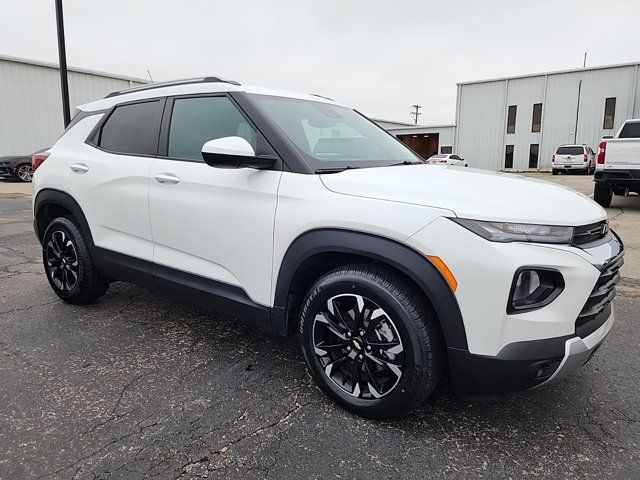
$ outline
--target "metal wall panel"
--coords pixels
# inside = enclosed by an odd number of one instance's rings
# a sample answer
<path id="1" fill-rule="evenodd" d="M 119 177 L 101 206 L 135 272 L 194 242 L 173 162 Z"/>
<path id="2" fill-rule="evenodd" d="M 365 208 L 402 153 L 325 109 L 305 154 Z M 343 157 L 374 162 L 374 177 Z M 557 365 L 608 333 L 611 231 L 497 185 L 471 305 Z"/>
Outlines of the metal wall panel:
<path id="1" fill-rule="evenodd" d="M 459 91 L 456 117 L 457 121 L 457 130 L 454 151 L 464 158 L 474 167 L 496 170 L 502 168 L 504 136 L 506 121 L 506 105 L 507 81 L 502 81 L 462 85 Z"/>
<path id="2" fill-rule="evenodd" d="M 29 154 L 39 149 L 51 146 L 64 130 L 63 122 L 59 72 L 57 68 L 37 63 L 31 64 L 24 61 L 16 61 L 0 58 L 0 155 Z M 77 105 L 104 97 L 109 92 L 141 84 L 139 82 L 84 72 L 69 71 L 69 85 L 72 110 Z"/>
<path id="3" fill-rule="evenodd" d="M 509 80 L 507 86 L 507 96 L 506 109 L 513 104 L 517 107 L 515 134 L 506 133 L 506 120 L 503 127 L 505 133 L 504 140 L 504 145 L 501 149 L 502 155 L 502 168 L 504 165 L 504 152 L 506 145 L 514 145 L 513 171 L 529 170 L 529 153 L 531 144 L 540 144 L 542 135 L 540 132 L 532 132 L 532 123 L 533 105 L 537 103 L 543 103 L 545 82 L 545 77 L 534 77 L 530 78 L 522 78 Z"/>

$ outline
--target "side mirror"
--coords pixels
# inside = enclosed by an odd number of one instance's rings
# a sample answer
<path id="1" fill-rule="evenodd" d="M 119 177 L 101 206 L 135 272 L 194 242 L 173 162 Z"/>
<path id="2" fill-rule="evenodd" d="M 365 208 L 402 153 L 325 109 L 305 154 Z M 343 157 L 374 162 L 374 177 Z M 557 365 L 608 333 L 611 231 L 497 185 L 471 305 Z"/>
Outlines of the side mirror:
<path id="1" fill-rule="evenodd" d="M 211 140 L 205 143 L 202 147 L 202 155 L 205 162 L 212 167 L 229 168 L 252 168 L 263 169 L 271 167 L 275 161 L 275 157 L 257 157 L 253 148 L 248 141 L 241 137 L 237 136 L 230 136 Z"/>

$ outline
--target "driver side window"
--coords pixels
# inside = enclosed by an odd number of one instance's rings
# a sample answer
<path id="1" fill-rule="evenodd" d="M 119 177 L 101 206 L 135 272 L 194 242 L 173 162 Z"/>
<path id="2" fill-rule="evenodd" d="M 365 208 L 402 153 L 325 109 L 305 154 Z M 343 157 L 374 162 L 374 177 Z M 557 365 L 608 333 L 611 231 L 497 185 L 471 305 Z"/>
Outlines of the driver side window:
<path id="1" fill-rule="evenodd" d="M 246 120 L 231 101 L 225 96 L 218 97 L 178 98 L 174 100 L 169 130 L 168 157 L 203 162 L 201 151 L 203 146 L 207 141 L 230 136 L 239 136 L 248 141 L 255 150 L 257 137 L 256 131 Z"/>

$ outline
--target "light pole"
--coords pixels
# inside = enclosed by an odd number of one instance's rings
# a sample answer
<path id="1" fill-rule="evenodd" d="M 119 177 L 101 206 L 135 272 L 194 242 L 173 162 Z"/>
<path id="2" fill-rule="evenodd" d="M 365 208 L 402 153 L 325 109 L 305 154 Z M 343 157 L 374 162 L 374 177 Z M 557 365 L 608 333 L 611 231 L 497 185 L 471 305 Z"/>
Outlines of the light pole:
<path id="1" fill-rule="evenodd" d="M 58 48 L 59 58 L 59 65 L 62 99 L 63 117 L 65 129 L 69 124 L 71 119 L 70 116 L 70 107 L 68 81 L 66 55 L 63 13 L 62 0 L 55 0 L 57 31 Z"/>

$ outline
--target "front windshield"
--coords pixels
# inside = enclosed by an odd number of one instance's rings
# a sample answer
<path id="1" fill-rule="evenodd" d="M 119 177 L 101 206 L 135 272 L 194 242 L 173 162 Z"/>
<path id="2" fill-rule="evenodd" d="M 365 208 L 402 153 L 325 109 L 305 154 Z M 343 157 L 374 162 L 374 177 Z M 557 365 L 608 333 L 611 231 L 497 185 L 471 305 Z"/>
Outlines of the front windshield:
<path id="1" fill-rule="evenodd" d="M 259 95 L 253 95 L 262 109 L 267 113 L 304 156 L 306 160 L 314 170 L 384 166 L 396 164 L 422 162 L 419 158 L 399 141 L 357 112 L 351 109 L 326 103 L 289 98 Z"/>

